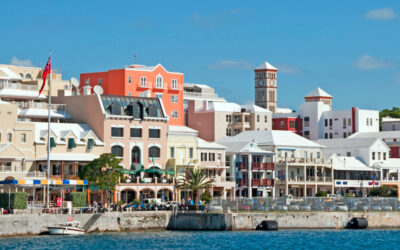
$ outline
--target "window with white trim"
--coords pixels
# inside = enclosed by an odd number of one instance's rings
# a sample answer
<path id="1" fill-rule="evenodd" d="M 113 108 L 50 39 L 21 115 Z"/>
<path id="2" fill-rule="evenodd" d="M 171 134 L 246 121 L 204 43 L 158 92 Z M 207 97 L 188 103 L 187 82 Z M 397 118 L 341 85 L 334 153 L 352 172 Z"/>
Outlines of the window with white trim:
<path id="1" fill-rule="evenodd" d="M 171 113 L 171 117 L 174 118 L 178 118 L 178 111 L 172 111 Z"/>
<path id="2" fill-rule="evenodd" d="M 128 76 L 128 82 L 130 85 L 132 81 L 132 77 L 130 76 Z"/>
<path id="3" fill-rule="evenodd" d="M 140 83 L 141 87 L 146 87 L 147 83 L 146 77 L 141 77 Z"/>
<path id="4" fill-rule="evenodd" d="M 162 88 L 163 86 L 163 79 L 161 75 L 158 75 L 156 78 L 156 88 Z"/>
<path id="5" fill-rule="evenodd" d="M 177 80 L 175 79 L 172 80 L 172 84 L 171 88 L 173 89 L 177 89 Z"/>
<path id="6" fill-rule="evenodd" d="M 171 102 L 173 103 L 177 103 L 178 101 L 178 95 L 171 95 Z"/>
<path id="7" fill-rule="evenodd" d="M 26 135 L 27 134 L 23 133 L 21 135 L 21 143 L 25 144 L 26 142 Z"/>
<path id="8" fill-rule="evenodd" d="M 159 93 L 156 93 L 155 96 L 156 98 L 161 99 L 162 99 L 163 95 Z"/>

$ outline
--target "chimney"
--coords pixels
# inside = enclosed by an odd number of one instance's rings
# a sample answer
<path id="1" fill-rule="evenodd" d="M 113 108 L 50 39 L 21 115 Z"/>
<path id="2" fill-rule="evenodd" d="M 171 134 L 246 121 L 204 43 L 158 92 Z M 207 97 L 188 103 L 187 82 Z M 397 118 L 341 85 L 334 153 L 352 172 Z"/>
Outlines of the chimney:
<path id="1" fill-rule="evenodd" d="M 87 85 L 83 87 L 83 95 L 87 96 L 85 95 L 91 95 L 91 86 Z"/>

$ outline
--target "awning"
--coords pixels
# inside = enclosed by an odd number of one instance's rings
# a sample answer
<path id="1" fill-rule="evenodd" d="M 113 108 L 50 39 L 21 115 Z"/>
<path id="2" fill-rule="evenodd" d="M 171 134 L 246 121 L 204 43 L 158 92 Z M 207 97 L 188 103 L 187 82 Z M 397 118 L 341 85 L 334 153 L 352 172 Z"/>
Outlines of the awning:
<path id="1" fill-rule="evenodd" d="M 144 170 L 138 169 L 140 170 L 130 170 L 124 169 L 119 171 L 121 172 L 119 173 L 126 174 L 136 174 Z"/>
<path id="2" fill-rule="evenodd" d="M 6 180 L 0 181 L 0 185 L 41 185 L 48 184 L 48 181 L 46 180 L 36 180 L 32 179 L 26 180 L 21 179 L 19 180 Z M 86 185 L 88 184 L 86 180 L 49 180 L 49 184 L 52 185 Z"/>

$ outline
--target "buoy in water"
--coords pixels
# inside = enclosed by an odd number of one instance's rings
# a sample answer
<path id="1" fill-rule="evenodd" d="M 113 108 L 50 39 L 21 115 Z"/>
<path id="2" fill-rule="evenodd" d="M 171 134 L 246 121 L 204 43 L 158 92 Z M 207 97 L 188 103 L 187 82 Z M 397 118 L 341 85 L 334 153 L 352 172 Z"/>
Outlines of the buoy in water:
<path id="1" fill-rule="evenodd" d="M 262 230 L 269 231 L 278 230 L 278 225 L 277 221 L 269 220 L 266 220 L 262 221 L 258 226 L 257 224 L 256 230 Z"/>
<path id="2" fill-rule="evenodd" d="M 348 223 L 346 227 L 349 229 L 364 229 L 368 227 L 368 220 L 366 218 L 356 217 L 354 218 L 352 218 Z"/>

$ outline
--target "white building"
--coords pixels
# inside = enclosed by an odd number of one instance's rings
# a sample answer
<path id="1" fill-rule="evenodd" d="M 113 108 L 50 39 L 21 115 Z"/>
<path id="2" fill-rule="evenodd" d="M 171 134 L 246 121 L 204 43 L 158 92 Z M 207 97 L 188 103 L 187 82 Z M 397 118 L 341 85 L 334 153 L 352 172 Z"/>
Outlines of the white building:
<path id="1" fill-rule="evenodd" d="M 400 118 L 382 117 L 381 124 L 381 130 L 384 131 L 399 131 L 400 129 Z"/>
<path id="2" fill-rule="evenodd" d="M 317 88 L 305 96 L 305 101 L 301 106 L 297 113 L 278 114 L 272 118 L 280 119 L 286 117 L 300 117 L 302 120 L 302 133 L 304 137 L 312 140 L 323 139 L 345 138 L 356 132 L 372 132 L 379 131 L 379 112 L 376 110 L 365 110 L 354 107 L 350 110 L 346 110 L 336 111 L 332 110 L 332 96 L 320 88 Z"/>
<path id="3" fill-rule="evenodd" d="M 389 159 L 390 148 L 386 144 L 381 138 L 371 138 L 365 137 L 363 138 L 329 139 L 322 139 L 317 141 L 317 143 L 324 145 L 326 154 L 332 162 L 334 171 L 335 183 L 335 192 L 339 191 L 343 193 L 354 193 L 359 196 L 367 194 L 369 188 L 378 187 L 382 185 L 398 186 L 399 182 L 400 159 Z M 375 175 L 375 182 L 373 180 Z"/>
<path id="4" fill-rule="evenodd" d="M 237 135 L 232 137 L 228 137 L 218 140 L 218 143 L 227 147 L 227 159 L 226 161 L 236 174 L 236 182 L 240 193 L 236 196 L 245 196 L 249 197 L 270 195 L 281 196 L 291 194 L 298 197 L 313 196 L 317 191 L 321 190 L 333 192 L 333 182 L 330 162 L 326 162 L 324 158 L 324 146 L 318 144 L 289 131 L 269 131 L 246 131 Z M 264 183 L 268 185 L 260 188 L 259 183 Z M 261 180 L 266 178 L 268 181 Z"/>

